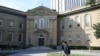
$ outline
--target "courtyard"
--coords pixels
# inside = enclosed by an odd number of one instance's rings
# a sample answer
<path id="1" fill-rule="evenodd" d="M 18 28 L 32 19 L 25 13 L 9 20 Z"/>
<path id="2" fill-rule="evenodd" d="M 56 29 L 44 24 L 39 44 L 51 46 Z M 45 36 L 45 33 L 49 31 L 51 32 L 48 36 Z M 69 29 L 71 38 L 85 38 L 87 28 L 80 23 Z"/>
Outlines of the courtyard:
<path id="1" fill-rule="evenodd" d="M 18 51 L 14 50 L 13 49 L 13 52 L 17 52 L 17 53 L 10 55 L 7 56 L 61 56 L 63 51 L 61 50 L 57 51 L 59 50 L 54 50 L 50 48 L 46 47 L 42 46 L 44 47 L 33 47 L 23 50 L 18 50 L 20 51 L 16 50 Z M 71 50 L 71 56 L 100 56 L 100 51 L 98 50 Z M 6 51 L 1 50 L 0 52 L 4 52 Z M 9 53 L 10 51 L 11 50 L 8 51 Z M 5 52 L 7 53 L 7 51 Z M 11 51 L 11 52 L 12 52 L 12 51 Z"/>

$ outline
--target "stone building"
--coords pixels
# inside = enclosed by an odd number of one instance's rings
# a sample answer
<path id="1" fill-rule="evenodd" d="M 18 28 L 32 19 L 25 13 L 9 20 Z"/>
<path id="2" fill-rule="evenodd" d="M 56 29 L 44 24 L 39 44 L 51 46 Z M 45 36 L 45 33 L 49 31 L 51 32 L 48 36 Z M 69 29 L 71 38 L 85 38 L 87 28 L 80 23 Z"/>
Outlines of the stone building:
<path id="1" fill-rule="evenodd" d="M 55 10 L 50 9 L 43 6 L 40 6 L 36 8 L 29 10 L 25 12 L 20 11 L 13 9 L 1 6 L 0 7 L 0 47 L 2 46 L 6 46 L 10 45 L 11 46 L 15 46 L 19 47 L 21 44 L 25 44 L 27 46 L 31 45 L 36 46 L 45 46 L 54 45 L 52 46 L 62 45 L 61 41 L 67 41 L 69 45 L 69 46 L 76 47 L 94 47 L 100 47 L 100 39 L 96 39 L 95 35 L 94 37 L 94 31 L 96 31 L 92 28 L 93 24 L 96 24 L 100 22 L 100 5 L 96 5 L 94 6 L 86 6 L 82 7 L 69 11 L 62 12 L 58 14 Z"/>

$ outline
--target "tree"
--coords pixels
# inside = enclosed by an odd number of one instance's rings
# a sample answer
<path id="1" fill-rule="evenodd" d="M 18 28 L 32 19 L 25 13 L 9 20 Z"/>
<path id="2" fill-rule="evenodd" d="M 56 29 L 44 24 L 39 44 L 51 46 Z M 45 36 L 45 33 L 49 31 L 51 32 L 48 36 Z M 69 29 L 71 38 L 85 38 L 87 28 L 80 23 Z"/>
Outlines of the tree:
<path id="1" fill-rule="evenodd" d="M 100 38 L 100 23 L 95 24 L 93 25 L 93 29 L 97 31 L 94 32 L 94 36 L 95 34 L 96 38 Z"/>
<path id="2" fill-rule="evenodd" d="M 87 0 L 86 6 L 87 5 L 94 5 L 96 2 L 96 0 Z"/>

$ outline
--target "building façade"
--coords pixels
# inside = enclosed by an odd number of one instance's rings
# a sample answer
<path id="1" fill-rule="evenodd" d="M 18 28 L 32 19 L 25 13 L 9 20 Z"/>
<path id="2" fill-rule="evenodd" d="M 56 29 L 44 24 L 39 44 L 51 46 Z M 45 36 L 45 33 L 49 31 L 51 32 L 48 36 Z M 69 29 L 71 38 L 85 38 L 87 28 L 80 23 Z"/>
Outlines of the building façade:
<path id="1" fill-rule="evenodd" d="M 92 29 L 93 24 L 99 23 L 100 21 L 100 5 L 97 5 L 93 6 L 86 6 L 75 9 L 70 11 L 66 11 L 64 12 L 58 13 L 54 10 L 44 7 L 45 6 L 40 6 L 36 8 L 29 10 L 25 12 L 20 11 L 13 9 L 1 6 L 0 7 L 0 46 L 6 46 L 10 45 L 11 46 L 15 46 L 19 47 L 21 44 L 25 44 L 25 46 L 30 46 L 28 45 L 37 46 L 45 46 L 54 45 L 52 46 L 62 45 L 61 42 L 63 41 L 67 41 L 70 46 L 77 47 L 83 47 L 81 46 L 88 47 L 100 47 L 100 39 L 96 39 L 95 35 L 94 37 L 94 32 L 93 27 Z"/>

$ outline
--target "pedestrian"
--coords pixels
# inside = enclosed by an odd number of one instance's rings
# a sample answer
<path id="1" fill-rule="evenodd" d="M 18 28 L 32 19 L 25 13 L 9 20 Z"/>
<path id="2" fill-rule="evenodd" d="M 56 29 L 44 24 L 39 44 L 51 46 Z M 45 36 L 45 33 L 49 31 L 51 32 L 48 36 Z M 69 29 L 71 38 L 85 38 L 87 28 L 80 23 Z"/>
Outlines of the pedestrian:
<path id="1" fill-rule="evenodd" d="M 66 41 L 63 41 L 64 51 L 63 50 L 63 55 L 61 56 L 70 56 L 70 49 Z"/>

